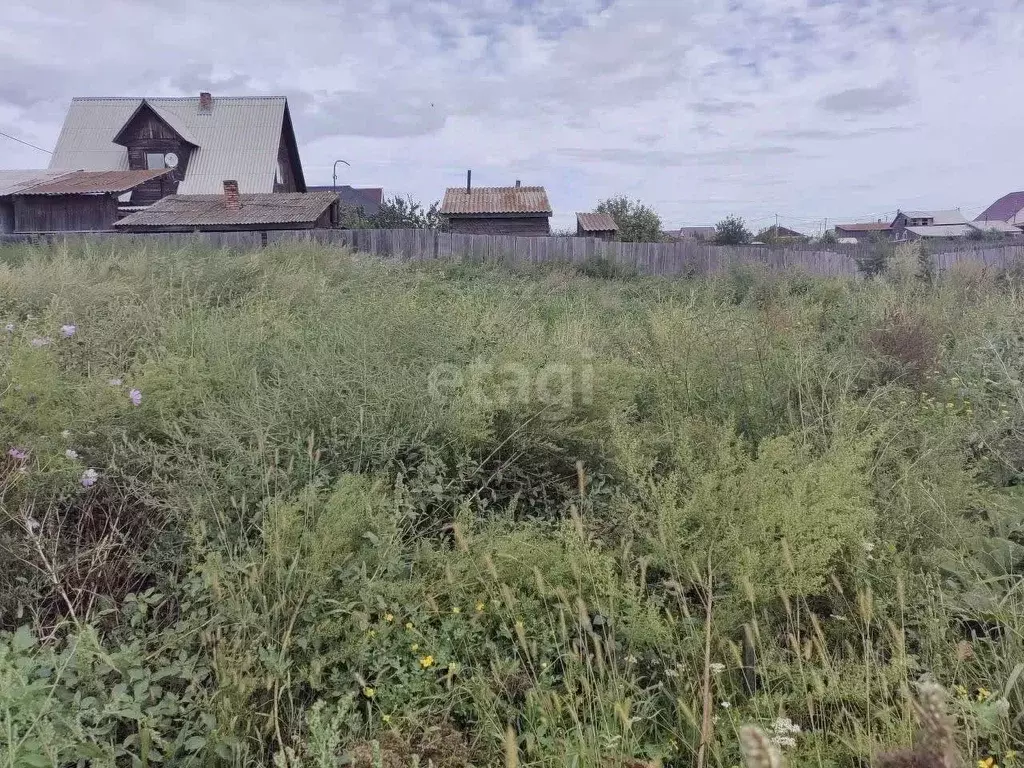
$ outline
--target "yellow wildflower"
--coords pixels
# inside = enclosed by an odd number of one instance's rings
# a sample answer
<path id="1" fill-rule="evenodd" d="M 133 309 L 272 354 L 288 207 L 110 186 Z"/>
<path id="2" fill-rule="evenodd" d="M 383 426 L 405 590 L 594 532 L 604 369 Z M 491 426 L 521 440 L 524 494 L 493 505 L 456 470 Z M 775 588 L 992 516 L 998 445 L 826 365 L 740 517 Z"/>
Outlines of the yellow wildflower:
<path id="1" fill-rule="evenodd" d="M 460 614 L 461 610 L 458 606 L 454 606 L 453 608 L 452 606 L 451 613 L 454 614 Z"/>
<path id="2" fill-rule="evenodd" d="M 375 688 L 367 686 L 362 689 L 362 691 L 365 697 L 372 700 L 375 696 Z"/>
<path id="3" fill-rule="evenodd" d="M 414 626 L 412 622 L 407 622 L 405 625 L 405 629 L 411 632 L 414 628 Z"/>
<path id="4" fill-rule="evenodd" d="M 419 663 L 424 670 L 430 667 L 434 664 L 434 659 L 432 655 L 427 655 L 419 659 Z"/>
<path id="5" fill-rule="evenodd" d="M 962 685 L 956 685 L 954 689 L 958 696 L 963 697 L 967 697 L 968 693 L 967 688 Z"/>
<path id="6" fill-rule="evenodd" d="M 390 623 L 394 621 L 394 617 L 392 613 L 387 613 L 384 618 L 386 622 Z"/>
<path id="7" fill-rule="evenodd" d="M 387 714 L 381 715 L 381 719 L 384 724 L 389 724 L 391 721 L 391 716 Z"/>
<path id="8" fill-rule="evenodd" d="M 978 761 L 978 768 L 994 768 L 995 763 L 993 757 L 990 756 L 986 758 Z"/>
<path id="9" fill-rule="evenodd" d="M 1013 750 L 1008 750 L 1003 758 L 1007 762 L 1014 762 L 1017 756 L 1017 752 Z"/>
<path id="10" fill-rule="evenodd" d="M 478 602 L 476 605 L 476 610 L 478 613 L 484 611 L 486 606 L 484 602 Z"/>
<path id="11" fill-rule="evenodd" d="M 991 692 L 987 689 L 983 688 L 979 688 L 977 695 L 977 701 L 982 702 L 986 700 L 991 697 Z"/>
<path id="12" fill-rule="evenodd" d="M 419 650 L 419 644 L 417 643 L 413 643 L 410 647 L 411 652 L 415 652 Z"/>
<path id="13" fill-rule="evenodd" d="M 375 637 L 377 633 L 376 632 L 375 630 L 371 629 L 368 633 L 369 637 Z"/>
<path id="14" fill-rule="evenodd" d="M 522 620 L 517 620 L 515 623 L 515 627 L 520 630 L 524 629 L 524 624 Z"/>

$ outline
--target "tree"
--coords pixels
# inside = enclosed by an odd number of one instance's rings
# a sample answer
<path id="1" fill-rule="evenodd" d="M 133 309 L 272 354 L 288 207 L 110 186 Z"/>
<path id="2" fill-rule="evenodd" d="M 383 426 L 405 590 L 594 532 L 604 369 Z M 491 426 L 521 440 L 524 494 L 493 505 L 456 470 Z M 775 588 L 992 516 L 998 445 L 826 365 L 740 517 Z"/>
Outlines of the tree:
<path id="1" fill-rule="evenodd" d="M 609 213 L 619 228 L 619 240 L 626 242 L 659 242 L 662 237 L 662 228 L 661 219 L 655 211 L 637 200 L 629 200 L 626 196 L 621 196 L 604 200 L 597 205 L 596 212 Z"/>
<path id="2" fill-rule="evenodd" d="M 443 230 L 447 224 L 439 212 L 440 205 L 438 201 L 434 201 L 425 211 L 421 204 L 410 197 L 402 197 L 397 195 L 383 201 L 380 206 L 378 212 L 366 219 L 366 228 L 381 229 L 420 229 Z"/>
<path id="3" fill-rule="evenodd" d="M 838 244 L 838 239 L 833 230 L 826 230 L 818 239 L 819 244 L 824 245 L 834 245 Z"/>
<path id="4" fill-rule="evenodd" d="M 715 227 L 714 243 L 721 245 L 739 245 L 749 243 L 752 237 L 751 233 L 747 228 L 743 219 L 734 215 L 730 215 L 718 222 Z"/>

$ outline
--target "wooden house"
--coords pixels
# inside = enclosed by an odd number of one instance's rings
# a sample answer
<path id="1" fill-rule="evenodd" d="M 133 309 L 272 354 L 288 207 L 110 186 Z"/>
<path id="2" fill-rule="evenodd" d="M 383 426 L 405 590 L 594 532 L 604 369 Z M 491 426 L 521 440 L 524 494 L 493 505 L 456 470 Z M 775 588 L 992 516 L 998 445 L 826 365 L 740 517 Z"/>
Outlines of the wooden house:
<path id="1" fill-rule="evenodd" d="M 577 237 L 592 237 L 609 241 L 617 239 L 619 228 L 610 213 L 591 213 L 577 212 Z"/>
<path id="2" fill-rule="evenodd" d="M 486 187 L 472 188 L 469 173 L 466 186 L 446 189 L 440 212 L 447 219 L 451 233 L 532 236 L 550 236 L 550 219 L 552 211 L 545 189 L 539 186 L 521 186 L 518 180 L 513 187 Z"/>
<path id="3" fill-rule="evenodd" d="M 134 189 L 124 207 L 130 210 L 151 204 L 169 194 L 219 194 L 223 179 L 237 180 L 243 193 L 302 192 L 306 189 L 287 101 L 284 97 L 215 97 L 205 92 L 190 98 L 73 98 L 50 162 L 50 170 L 79 169 L 90 171 L 158 170 L 167 172 Z"/>
<path id="4" fill-rule="evenodd" d="M 115 224 L 116 231 L 142 233 L 151 232 L 263 231 L 297 229 L 330 228 L 337 225 L 339 212 L 338 197 L 334 192 L 272 193 L 241 193 L 237 181 L 227 180 L 222 183 L 224 193 L 217 195 L 174 195 L 166 197 L 145 209 L 125 217 Z"/>

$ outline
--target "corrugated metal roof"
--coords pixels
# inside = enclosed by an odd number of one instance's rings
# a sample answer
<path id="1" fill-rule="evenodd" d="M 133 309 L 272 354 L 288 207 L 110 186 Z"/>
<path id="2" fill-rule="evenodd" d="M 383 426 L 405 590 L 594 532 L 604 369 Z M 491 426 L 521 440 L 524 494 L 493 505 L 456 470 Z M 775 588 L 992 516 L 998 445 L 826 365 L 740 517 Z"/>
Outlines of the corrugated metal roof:
<path id="1" fill-rule="evenodd" d="M 475 215 L 498 214 L 523 214 L 552 215 L 552 210 L 543 186 L 522 186 L 518 187 L 482 187 L 472 188 L 468 195 L 465 187 L 447 188 L 440 211 L 441 215 Z"/>
<path id="2" fill-rule="evenodd" d="M 595 213 L 579 212 L 576 214 L 579 227 L 584 231 L 618 231 L 619 228 L 611 215 L 607 213 Z"/>
<path id="3" fill-rule="evenodd" d="M 840 230 L 854 232 L 870 232 L 885 231 L 891 229 L 891 223 L 885 222 L 868 222 L 864 223 L 835 224 L 835 229 Z"/>
<path id="4" fill-rule="evenodd" d="M 241 192 L 272 193 L 278 162 L 278 152 L 287 102 L 286 97 L 215 97 L 210 112 L 199 112 L 199 97 L 179 98 L 90 98 L 73 98 L 50 163 L 50 169 L 128 170 L 127 148 L 112 142 L 124 125 L 144 102 L 184 138 L 198 147 L 190 157 L 184 178 L 177 189 L 180 194 L 211 194 L 220 193 L 224 179 L 237 179 Z"/>
<path id="5" fill-rule="evenodd" d="M 169 168 L 158 170 L 114 171 L 77 171 L 65 173 L 55 179 L 24 187 L 15 194 L 22 195 L 53 195 L 121 193 L 132 189 L 141 184 L 170 172 Z"/>
<path id="6" fill-rule="evenodd" d="M 976 221 L 983 221 L 1000 220 L 1006 222 L 1012 221 L 1024 212 L 1024 191 L 1008 193 L 996 201 L 977 217 Z"/>
<path id="7" fill-rule="evenodd" d="M 174 195 L 165 197 L 145 210 L 129 215 L 114 224 L 115 228 L 211 227 L 220 226 L 291 224 L 313 222 L 339 198 L 332 192 L 240 194 L 241 209 L 237 210 L 227 209 L 225 195 Z"/>
<path id="8" fill-rule="evenodd" d="M 336 189 L 332 186 L 307 186 L 307 191 L 336 191 L 339 197 L 340 203 L 343 207 L 356 208 L 362 208 L 365 216 L 372 216 L 378 213 L 383 199 L 383 188 L 355 188 L 348 185 L 338 185 Z"/>
<path id="9" fill-rule="evenodd" d="M 14 194 L 25 188 L 68 175 L 71 171 L 33 170 L 0 170 L 0 197 Z"/>
<path id="10" fill-rule="evenodd" d="M 920 237 L 927 238 L 938 238 L 961 237 L 966 236 L 974 230 L 966 223 L 964 224 L 940 225 L 916 226 L 909 226 L 905 229 Z M 923 216 L 915 216 L 912 218 L 923 218 Z"/>
<path id="11" fill-rule="evenodd" d="M 931 226 L 940 226 L 964 224 L 968 222 L 959 210 L 937 210 L 935 211 L 901 211 L 902 214 L 908 218 L 915 219 L 933 219 Z"/>
<path id="12" fill-rule="evenodd" d="M 687 226 L 679 228 L 677 236 L 680 238 L 704 238 L 713 236 L 716 232 L 715 226 Z"/>
<path id="13" fill-rule="evenodd" d="M 998 232 L 1014 235 L 1019 235 L 1023 231 L 1018 227 L 1012 225 L 1005 221 L 999 220 L 977 220 L 970 222 L 970 226 L 981 231 L 994 230 Z"/>

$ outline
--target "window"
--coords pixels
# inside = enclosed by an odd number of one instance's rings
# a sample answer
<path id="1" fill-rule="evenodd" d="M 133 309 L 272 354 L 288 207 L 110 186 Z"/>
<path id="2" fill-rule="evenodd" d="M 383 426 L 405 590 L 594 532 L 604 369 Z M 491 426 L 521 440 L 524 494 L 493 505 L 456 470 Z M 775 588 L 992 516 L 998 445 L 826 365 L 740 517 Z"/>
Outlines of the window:
<path id="1" fill-rule="evenodd" d="M 154 169 L 165 169 L 164 154 L 162 153 L 146 153 L 146 161 L 147 169 L 153 170 Z"/>

